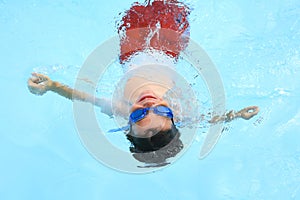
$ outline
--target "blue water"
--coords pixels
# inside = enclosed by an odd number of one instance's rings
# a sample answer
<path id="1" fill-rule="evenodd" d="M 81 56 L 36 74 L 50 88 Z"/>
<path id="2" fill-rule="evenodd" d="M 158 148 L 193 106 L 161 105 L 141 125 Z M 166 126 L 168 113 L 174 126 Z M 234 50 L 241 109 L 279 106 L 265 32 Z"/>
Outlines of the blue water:
<path id="1" fill-rule="evenodd" d="M 249 105 L 257 105 L 261 107 L 261 113 L 250 121 L 237 120 L 227 124 L 220 140 L 210 155 L 202 160 L 198 159 L 204 133 L 200 130 L 190 149 L 179 159 L 167 168 L 148 174 L 138 175 L 122 173 L 104 166 L 94 159 L 86 150 L 81 143 L 74 124 L 72 103 L 52 93 L 39 97 L 32 95 L 27 89 L 26 82 L 32 71 L 38 69 L 48 73 L 54 79 L 73 86 L 77 73 L 87 56 L 100 44 L 115 34 L 115 21 L 120 18 L 118 14 L 129 8 L 132 2 L 122 0 L 106 2 L 96 1 L 31 1 L 22 2 L 1 0 L 0 5 L 0 55 L 2 70 L 0 77 L 1 100 L 0 173 L 0 199 L 183 199 L 300 199 L 300 106 L 300 9 L 300 2 L 296 0 L 240 1 L 188 1 L 194 8 L 191 17 L 191 38 L 203 47 L 217 66 L 224 84 L 227 100 L 227 108 L 237 110 Z"/>

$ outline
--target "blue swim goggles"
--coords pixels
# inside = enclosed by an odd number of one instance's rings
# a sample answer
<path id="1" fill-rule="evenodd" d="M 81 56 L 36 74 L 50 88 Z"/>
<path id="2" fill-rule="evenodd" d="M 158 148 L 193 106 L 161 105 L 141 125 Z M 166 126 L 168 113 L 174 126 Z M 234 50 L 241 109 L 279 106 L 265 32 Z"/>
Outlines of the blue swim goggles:
<path id="1" fill-rule="evenodd" d="M 158 115 L 172 119 L 173 117 L 173 113 L 171 109 L 165 106 L 156 106 L 154 107 L 150 107 L 138 109 L 132 112 L 129 117 L 129 122 L 132 123 L 130 124 L 135 123 L 145 118 L 149 111 L 153 111 L 154 114 Z"/>

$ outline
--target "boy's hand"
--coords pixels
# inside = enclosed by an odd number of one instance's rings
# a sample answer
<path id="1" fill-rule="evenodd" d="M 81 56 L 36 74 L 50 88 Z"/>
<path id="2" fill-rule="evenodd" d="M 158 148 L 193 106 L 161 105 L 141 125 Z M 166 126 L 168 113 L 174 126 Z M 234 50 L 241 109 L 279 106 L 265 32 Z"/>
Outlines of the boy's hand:
<path id="1" fill-rule="evenodd" d="M 236 114 L 237 116 L 247 120 L 258 114 L 259 110 L 259 107 L 257 106 L 250 106 L 248 107 L 247 107 L 241 110 L 237 113 Z"/>
<path id="2" fill-rule="evenodd" d="M 53 82 L 48 76 L 36 73 L 32 73 L 32 77 L 29 78 L 28 83 L 28 89 L 29 89 L 31 93 L 38 95 L 42 95 L 48 91 L 51 87 L 53 83 Z"/>

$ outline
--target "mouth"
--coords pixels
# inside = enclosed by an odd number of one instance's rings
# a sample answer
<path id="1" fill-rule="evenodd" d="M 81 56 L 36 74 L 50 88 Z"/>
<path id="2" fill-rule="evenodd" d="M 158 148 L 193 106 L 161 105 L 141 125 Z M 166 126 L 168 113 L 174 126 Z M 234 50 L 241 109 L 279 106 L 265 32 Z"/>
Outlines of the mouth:
<path id="1" fill-rule="evenodd" d="M 141 97 L 138 101 L 139 102 L 141 102 L 146 99 L 156 99 L 158 98 L 152 95 L 145 95 Z"/>

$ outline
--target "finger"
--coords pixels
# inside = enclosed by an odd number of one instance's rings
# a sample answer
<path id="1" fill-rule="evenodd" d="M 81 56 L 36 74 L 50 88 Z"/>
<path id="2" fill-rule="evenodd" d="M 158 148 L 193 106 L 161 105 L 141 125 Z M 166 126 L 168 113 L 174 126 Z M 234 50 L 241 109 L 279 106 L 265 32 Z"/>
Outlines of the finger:
<path id="1" fill-rule="evenodd" d="M 34 72 L 32 73 L 31 73 L 33 77 L 41 78 L 46 77 L 44 75 L 39 73 Z"/>
<path id="2" fill-rule="evenodd" d="M 33 72 L 30 74 L 34 77 L 38 77 L 40 75 L 38 73 L 34 72 Z"/>
<path id="3" fill-rule="evenodd" d="M 258 114 L 259 110 L 259 107 L 257 106 L 250 106 L 248 107 L 247 107 L 238 112 L 240 114 L 243 119 L 247 119 L 247 120 L 251 118 L 257 114 Z"/>
<path id="4" fill-rule="evenodd" d="M 33 77 L 31 78 L 32 82 L 37 83 L 39 80 L 39 78 L 37 77 Z"/>
<path id="5" fill-rule="evenodd" d="M 31 77 L 30 79 L 29 77 L 28 83 L 31 82 L 33 84 L 39 84 L 41 82 L 39 78 L 37 77 Z"/>
<path id="6" fill-rule="evenodd" d="M 36 83 L 40 83 L 41 82 L 41 78 L 40 74 L 33 72 L 32 75 L 31 80 L 32 78 L 32 81 Z"/>
<path id="7" fill-rule="evenodd" d="M 30 85 L 33 85 L 35 80 L 34 78 L 29 78 L 27 82 L 29 86 Z"/>
<path id="8" fill-rule="evenodd" d="M 258 114 L 258 113 L 260 110 L 258 106 L 254 106 L 253 109 L 253 111 L 254 115 Z"/>
<path id="9" fill-rule="evenodd" d="M 32 77 L 31 78 L 33 82 L 38 84 L 49 80 L 48 76 L 45 76 L 45 75 L 33 72 L 32 75 Z"/>
<path id="10" fill-rule="evenodd" d="M 247 112 L 252 114 L 255 115 L 259 112 L 259 107 L 257 106 L 250 106 L 246 108 L 246 110 Z"/>
<path id="11" fill-rule="evenodd" d="M 36 76 L 40 79 L 40 83 L 41 82 L 49 80 L 49 77 L 43 74 L 40 74 L 36 73 Z"/>
<path id="12" fill-rule="evenodd" d="M 37 84 L 31 80 L 29 78 L 28 82 L 28 86 L 30 89 L 33 88 L 37 88 L 38 86 L 38 84 Z"/>

